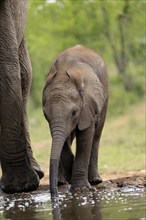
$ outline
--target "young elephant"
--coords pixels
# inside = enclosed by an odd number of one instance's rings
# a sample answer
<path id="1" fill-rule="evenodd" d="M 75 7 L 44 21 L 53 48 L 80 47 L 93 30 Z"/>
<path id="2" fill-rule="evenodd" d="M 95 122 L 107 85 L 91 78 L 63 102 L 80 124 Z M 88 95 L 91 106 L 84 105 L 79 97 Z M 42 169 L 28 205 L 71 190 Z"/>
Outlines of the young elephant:
<path id="1" fill-rule="evenodd" d="M 102 181 L 98 173 L 97 165 L 98 163 L 98 148 L 107 110 L 108 96 L 108 78 L 104 62 L 100 56 L 95 52 L 78 44 L 77 46 L 71 48 L 60 54 L 52 66 L 45 85 L 43 93 L 43 110 L 50 127 L 52 138 L 52 145 L 50 163 L 50 190 L 52 196 L 58 196 L 57 187 L 58 181 L 62 183 L 66 181 L 71 182 L 71 191 L 82 190 L 87 190 L 92 186 L 89 184 L 96 184 Z M 72 141 L 76 136 L 76 154 L 74 158 L 71 148 Z"/>

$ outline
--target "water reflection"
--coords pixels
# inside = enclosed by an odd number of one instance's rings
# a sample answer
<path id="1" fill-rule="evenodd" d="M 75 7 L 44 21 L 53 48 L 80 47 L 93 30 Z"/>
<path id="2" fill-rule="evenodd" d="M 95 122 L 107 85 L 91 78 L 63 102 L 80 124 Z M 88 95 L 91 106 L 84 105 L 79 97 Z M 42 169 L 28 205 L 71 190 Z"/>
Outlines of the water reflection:
<path id="1" fill-rule="evenodd" d="M 58 200 L 51 200 L 49 191 L 45 190 L 37 192 L 8 195 L 0 193 L 0 220 L 50 220 L 100 220 L 110 219 L 127 220 L 131 219 L 134 220 L 146 220 L 145 199 L 145 188 L 130 187 L 126 187 L 119 190 L 102 190 L 81 195 L 77 194 L 73 195 L 69 193 L 60 193 Z"/>
<path id="2" fill-rule="evenodd" d="M 8 195 L 0 198 L 0 220 L 6 220 L 4 219 L 15 220 L 36 220 L 40 219 L 44 220 L 47 219 L 52 220 L 52 216 L 51 212 L 52 210 L 50 198 L 50 194 L 48 193 L 43 193 L 36 195 L 32 195 L 28 193 L 21 193 L 23 194 L 18 194 Z M 49 213 L 50 218 L 46 218 L 45 215 L 49 216 L 48 215 Z"/>
<path id="3" fill-rule="evenodd" d="M 87 193 L 89 194 L 76 195 L 78 194 L 74 195 L 68 194 L 65 198 L 53 201 L 52 202 L 52 210 L 53 220 L 77 220 L 87 220 L 91 219 L 93 220 L 95 219 L 102 220 L 102 216 L 100 208 L 100 201 L 97 194 Z"/>

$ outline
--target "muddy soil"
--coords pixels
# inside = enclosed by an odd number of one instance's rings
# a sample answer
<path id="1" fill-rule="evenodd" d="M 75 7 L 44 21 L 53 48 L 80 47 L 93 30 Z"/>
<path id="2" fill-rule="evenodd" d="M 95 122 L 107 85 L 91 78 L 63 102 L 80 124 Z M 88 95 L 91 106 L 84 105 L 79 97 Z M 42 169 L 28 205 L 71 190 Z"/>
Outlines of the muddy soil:
<path id="1" fill-rule="evenodd" d="M 142 171 L 131 171 L 123 173 L 119 173 L 105 174 L 101 175 L 103 182 L 97 185 L 93 185 L 92 187 L 98 189 L 114 189 L 123 187 L 128 186 L 143 187 L 146 183 L 146 171 L 144 170 L 140 170 Z M 41 181 L 41 183 L 39 189 L 45 189 L 49 187 L 47 183 L 48 183 L 48 181 L 49 177 L 45 176 Z M 63 185 L 58 187 L 58 190 L 62 191 L 63 190 L 68 191 L 70 187 L 70 185 Z"/>
<path id="2" fill-rule="evenodd" d="M 142 175 L 136 175 L 128 177 L 124 177 L 120 178 L 107 180 L 102 182 L 102 183 L 97 185 L 96 188 L 99 189 L 112 189 L 121 188 L 126 186 L 130 186 L 141 187 L 146 186 L 146 175 L 144 174 L 140 174 Z"/>
<path id="3" fill-rule="evenodd" d="M 111 189 L 115 190 L 119 188 L 119 189 L 126 186 L 131 187 L 138 187 L 140 188 L 145 186 L 146 188 L 146 175 L 142 174 L 138 175 L 136 175 L 132 176 L 119 178 L 115 179 L 112 179 L 106 180 L 101 183 L 97 185 L 92 185 L 93 190 L 100 190 L 105 189 L 109 190 Z M 71 185 L 66 184 L 64 185 L 58 186 L 58 191 L 61 193 L 65 193 L 69 192 L 70 186 Z M 49 190 L 49 185 L 40 185 L 37 191 L 41 192 L 42 191 Z"/>

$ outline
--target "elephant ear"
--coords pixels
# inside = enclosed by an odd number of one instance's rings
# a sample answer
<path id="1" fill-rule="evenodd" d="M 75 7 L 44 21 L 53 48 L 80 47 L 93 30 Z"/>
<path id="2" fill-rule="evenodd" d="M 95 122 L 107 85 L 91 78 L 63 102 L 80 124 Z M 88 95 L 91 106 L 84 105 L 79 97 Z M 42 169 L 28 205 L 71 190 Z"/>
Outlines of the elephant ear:
<path id="1" fill-rule="evenodd" d="M 47 78 L 47 84 L 49 84 L 56 75 L 57 74 L 57 70 L 55 64 L 55 62 L 52 66 Z"/>
<path id="2" fill-rule="evenodd" d="M 80 95 L 82 99 L 82 109 L 81 111 L 79 120 L 78 125 L 79 130 L 83 130 L 87 128 L 96 120 L 97 120 L 97 115 L 100 113 L 103 106 L 103 87 L 92 67 L 88 65 L 85 63 L 78 62 L 78 63 L 71 67 L 67 72 L 68 74 L 75 84 Z"/>
<path id="3" fill-rule="evenodd" d="M 57 68 L 56 70 L 55 64 L 53 64 L 49 73 L 48 74 L 47 78 L 46 83 L 43 90 L 43 100 L 42 101 L 43 105 L 44 105 L 46 101 L 46 97 L 48 96 L 45 95 L 45 91 L 49 88 L 49 86 L 53 79 L 56 75 L 57 73 Z"/>

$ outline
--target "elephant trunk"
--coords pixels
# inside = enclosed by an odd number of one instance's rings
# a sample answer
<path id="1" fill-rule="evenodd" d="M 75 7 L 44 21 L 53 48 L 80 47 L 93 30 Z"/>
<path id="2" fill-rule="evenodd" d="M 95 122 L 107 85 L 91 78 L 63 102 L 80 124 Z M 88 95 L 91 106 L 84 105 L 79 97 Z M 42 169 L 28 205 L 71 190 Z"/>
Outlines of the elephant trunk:
<path id="1" fill-rule="evenodd" d="M 51 152 L 50 163 L 50 192 L 52 197 L 54 197 L 58 196 L 58 192 L 57 188 L 58 184 L 58 174 L 59 162 L 61 153 L 65 140 L 66 137 L 64 132 L 62 131 L 65 129 L 60 129 L 58 132 L 58 129 L 54 128 L 52 131 L 52 139 L 53 137 L 52 144 Z"/>

